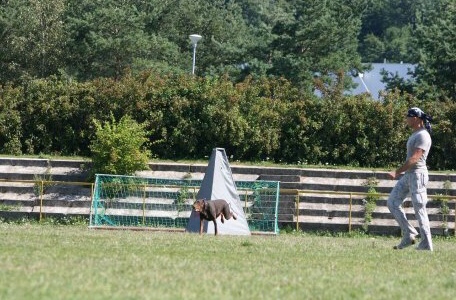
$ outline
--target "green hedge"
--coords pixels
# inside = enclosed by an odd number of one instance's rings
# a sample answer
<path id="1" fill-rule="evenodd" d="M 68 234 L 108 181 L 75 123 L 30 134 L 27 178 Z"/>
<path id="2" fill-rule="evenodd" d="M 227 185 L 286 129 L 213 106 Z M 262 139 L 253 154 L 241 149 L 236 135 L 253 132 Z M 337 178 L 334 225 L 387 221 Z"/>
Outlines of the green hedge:
<path id="1" fill-rule="evenodd" d="M 127 115 L 144 126 L 150 137 L 149 149 L 154 156 L 165 159 L 205 158 L 214 147 L 224 147 L 232 160 L 268 160 L 287 163 L 346 165 L 365 167 L 385 167 L 398 164 L 404 160 L 406 140 L 410 132 L 405 127 L 405 112 L 409 106 L 419 106 L 435 117 L 432 152 L 428 161 L 432 169 L 456 169 L 456 162 L 451 155 L 456 152 L 456 104 L 451 102 L 418 101 L 410 95 L 392 92 L 384 96 L 383 101 L 376 101 L 367 95 L 347 96 L 336 90 L 321 98 L 295 89 L 287 81 L 278 79 L 250 79 L 234 84 L 225 78 L 200 78 L 186 75 L 166 76 L 149 72 L 136 75 L 128 75 L 118 80 L 102 79 L 82 83 L 54 77 L 25 81 L 19 86 L 0 86 L 0 152 L 4 154 L 50 154 L 90 156 L 90 144 L 95 132 L 93 120 L 100 122 L 109 121 L 112 115 L 118 120 Z"/>

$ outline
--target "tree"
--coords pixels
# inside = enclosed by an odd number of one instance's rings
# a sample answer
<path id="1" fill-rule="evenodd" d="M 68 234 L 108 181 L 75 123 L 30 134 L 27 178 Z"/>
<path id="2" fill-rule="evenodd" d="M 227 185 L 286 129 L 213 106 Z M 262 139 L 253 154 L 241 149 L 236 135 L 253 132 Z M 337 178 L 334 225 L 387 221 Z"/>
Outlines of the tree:
<path id="1" fill-rule="evenodd" d="M 217 76 L 221 74 L 229 74 L 236 80 L 242 71 L 242 65 L 252 57 L 251 50 L 253 37 L 243 18 L 242 9 L 238 1 L 212 0 L 172 0 L 164 2 L 159 0 L 153 7 L 147 6 L 147 22 L 146 29 L 149 34 L 155 34 L 177 46 L 180 52 L 179 61 L 173 61 L 180 69 L 190 73 L 192 66 L 192 46 L 189 38 L 190 34 L 200 34 L 203 38 L 198 44 L 196 70 L 197 76 Z"/>
<path id="2" fill-rule="evenodd" d="M 360 18 L 362 1 L 351 1 L 349 5 L 344 1 L 310 1 L 296 0 L 286 2 L 284 7 L 287 13 L 278 17 L 273 28 L 274 39 L 270 45 L 273 51 L 271 60 L 273 65 L 269 73 L 273 75 L 286 77 L 296 85 L 309 88 L 312 78 L 317 74 L 324 76 L 342 70 L 348 71 L 360 67 L 360 58 L 357 52 L 357 38 L 361 24 Z"/>
<path id="3" fill-rule="evenodd" d="M 449 0 L 437 0 L 433 1 L 425 0 L 421 0 L 416 16 L 417 24 L 415 33 L 416 39 L 416 47 L 420 49 L 418 66 L 415 73 L 417 83 L 416 87 L 417 93 L 423 97 L 434 99 L 439 99 L 449 98 L 456 101 L 456 2 Z"/>
<path id="4" fill-rule="evenodd" d="M 369 34 L 365 36 L 363 42 L 362 40 L 362 45 L 363 45 L 360 49 L 360 54 L 362 55 L 364 63 L 365 62 L 370 62 L 374 63 L 378 62 L 382 62 L 384 58 L 385 46 L 382 40 L 375 35 L 373 34 Z"/>
<path id="5" fill-rule="evenodd" d="M 145 32 L 144 13 L 129 1 L 113 0 L 90 1 L 68 0 L 68 8 L 66 13 L 67 27 L 69 34 L 69 40 L 67 50 L 67 59 L 68 73 L 83 79 L 102 77 L 109 77 L 120 78 L 127 69 L 132 69 L 136 65 L 144 66 L 151 57 L 153 49 L 150 48 L 150 38 Z"/>
<path id="6" fill-rule="evenodd" d="M 12 0 L 0 6 L 0 37 L 2 46 L 0 49 L 0 80 L 4 82 L 9 80 L 16 81 L 20 76 L 27 75 L 34 77 L 44 77 L 54 74 L 62 67 L 61 62 L 65 41 L 64 37 L 63 16 L 65 0 Z"/>
<path id="7" fill-rule="evenodd" d="M 409 63 L 415 63 L 417 60 L 417 49 L 413 47 L 413 41 L 411 35 L 411 29 L 415 23 L 414 13 L 416 4 L 414 0 L 367 0 L 362 19 L 362 26 L 359 38 L 360 43 L 359 47 L 359 51 L 363 57 L 363 61 L 368 63 L 385 61 L 396 62 L 403 61 Z M 374 37 L 383 44 L 383 48 L 372 48 Z"/>

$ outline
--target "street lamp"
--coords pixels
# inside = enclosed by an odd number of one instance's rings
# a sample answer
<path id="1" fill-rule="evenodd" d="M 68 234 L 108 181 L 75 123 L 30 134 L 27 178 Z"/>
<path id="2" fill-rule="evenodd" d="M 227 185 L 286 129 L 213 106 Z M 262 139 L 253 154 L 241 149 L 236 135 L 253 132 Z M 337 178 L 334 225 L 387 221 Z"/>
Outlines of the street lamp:
<path id="1" fill-rule="evenodd" d="M 196 53 L 196 49 L 198 41 L 202 38 L 202 36 L 197 34 L 193 34 L 188 37 L 192 40 L 191 41 L 193 46 L 193 58 L 192 71 L 192 75 L 194 75 L 195 71 Z"/>
<path id="2" fill-rule="evenodd" d="M 366 84 L 363 79 L 364 75 L 363 73 L 359 73 L 358 76 L 364 87 L 369 94 L 370 92 Z"/>

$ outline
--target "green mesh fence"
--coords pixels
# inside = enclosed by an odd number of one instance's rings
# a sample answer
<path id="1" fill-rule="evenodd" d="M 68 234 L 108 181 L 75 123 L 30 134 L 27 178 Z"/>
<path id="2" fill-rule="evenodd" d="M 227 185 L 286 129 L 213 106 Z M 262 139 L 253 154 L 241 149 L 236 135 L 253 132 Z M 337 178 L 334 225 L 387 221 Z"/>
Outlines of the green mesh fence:
<path id="1" fill-rule="evenodd" d="M 105 226 L 152 227 L 159 228 L 186 228 L 191 212 L 192 205 L 195 200 L 202 180 L 182 180 L 145 178 L 130 176 L 122 176 L 97 174 L 94 189 L 90 218 L 90 227 Z M 279 182 L 271 181 L 237 181 L 236 185 L 249 227 L 252 232 L 263 232 L 278 233 L 278 220 Z"/>

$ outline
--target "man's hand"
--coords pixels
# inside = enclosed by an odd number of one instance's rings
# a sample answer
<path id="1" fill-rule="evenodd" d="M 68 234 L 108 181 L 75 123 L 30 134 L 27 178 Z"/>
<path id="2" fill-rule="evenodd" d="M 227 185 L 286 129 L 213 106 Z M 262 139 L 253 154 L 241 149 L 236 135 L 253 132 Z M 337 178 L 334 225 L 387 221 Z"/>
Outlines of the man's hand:
<path id="1" fill-rule="evenodd" d="M 396 179 L 402 173 L 408 170 L 417 163 L 424 153 L 424 150 L 420 149 L 421 148 L 416 148 L 413 153 L 411 157 L 398 169 L 394 171 L 392 171 L 387 175 L 392 179 Z"/>
<path id="2" fill-rule="evenodd" d="M 396 171 L 390 171 L 392 172 L 388 173 L 388 177 L 393 180 L 396 179 L 397 175 Z"/>

